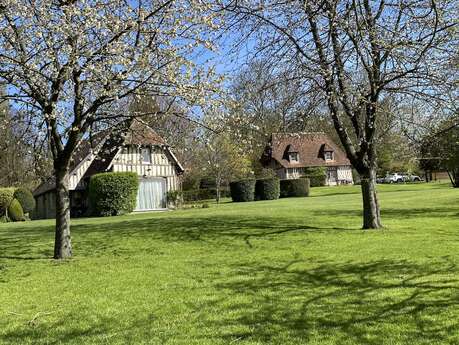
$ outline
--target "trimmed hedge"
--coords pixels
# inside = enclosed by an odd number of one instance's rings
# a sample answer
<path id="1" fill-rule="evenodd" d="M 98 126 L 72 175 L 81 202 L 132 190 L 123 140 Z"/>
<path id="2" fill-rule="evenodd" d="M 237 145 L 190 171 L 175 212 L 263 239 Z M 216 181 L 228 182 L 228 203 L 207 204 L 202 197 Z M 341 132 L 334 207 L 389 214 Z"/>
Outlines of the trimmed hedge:
<path id="1" fill-rule="evenodd" d="M 135 209 L 137 192 L 139 183 L 137 174 L 132 172 L 112 172 L 110 173 L 102 173 L 93 175 L 90 180 L 89 187 L 89 197 L 92 210 L 95 215 L 102 216 L 106 216 L 119 215 L 132 212 Z"/>
<path id="2" fill-rule="evenodd" d="M 26 188 L 21 187 L 17 189 L 16 189 L 14 193 L 14 198 L 16 198 L 20 203 L 22 207 L 24 213 L 29 213 L 33 211 L 35 209 L 36 203 L 31 191 Z"/>
<path id="3" fill-rule="evenodd" d="M 232 197 L 233 202 L 245 202 L 254 200 L 255 190 L 255 185 L 256 181 L 253 179 L 248 179 L 244 180 L 236 181 L 230 183 L 231 199 Z"/>
<path id="4" fill-rule="evenodd" d="M 0 216 L 6 215 L 6 211 L 8 207 L 14 198 L 14 188 L 0 188 Z"/>
<path id="5" fill-rule="evenodd" d="M 8 208 L 8 218 L 13 221 L 21 221 L 25 220 L 23 209 L 18 199 L 13 199 L 9 205 Z"/>
<path id="6" fill-rule="evenodd" d="M 255 189 L 255 200 L 274 200 L 279 198 L 280 194 L 280 181 L 277 177 L 275 178 L 270 178 L 260 179 L 256 180 Z"/>
<path id="7" fill-rule="evenodd" d="M 305 197 L 309 196 L 310 182 L 309 178 L 302 178 L 298 179 L 289 179 L 280 181 L 280 197 Z"/>
<path id="8" fill-rule="evenodd" d="M 210 188 L 208 189 L 203 189 L 187 190 L 182 192 L 183 201 L 186 202 L 206 200 L 212 199 L 216 199 L 216 189 L 214 188 Z M 222 198 L 231 196 L 230 191 L 229 189 L 223 188 L 221 189 L 220 190 L 220 197 Z"/>

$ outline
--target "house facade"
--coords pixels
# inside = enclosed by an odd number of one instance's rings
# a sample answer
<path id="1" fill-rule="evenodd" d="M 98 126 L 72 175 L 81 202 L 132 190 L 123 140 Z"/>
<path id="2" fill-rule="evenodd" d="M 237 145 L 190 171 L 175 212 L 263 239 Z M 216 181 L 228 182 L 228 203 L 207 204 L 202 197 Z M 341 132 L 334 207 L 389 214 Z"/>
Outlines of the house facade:
<path id="1" fill-rule="evenodd" d="M 271 138 L 263 154 L 261 161 L 264 167 L 273 169 L 280 179 L 294 179 L 299 178 L 307 174 L 307 170 L 311 168 L 321 167 L 325 169 L 326 173 L 326 185 L 353 184 L 352 167 L 343 150 L 338 146 L 324 133 L 273 133 Z"/>
<path id="2" fill-rule="evenodd" d="M 82 142 L 76 153 L 70 169 L 69 183 L 71 214 L 75 217 L 87 214 L 89 209 L 88 194 L 88 189 L 90 177 L 95 174 L 105 172 L 135 172 L 139 177 L 139 186 L 135 211 L 141 211 L 162 210 L 167 208 L 166 192 L 181 189 L 180 176 L 184 170 L 171 149 L 161 137 L 143 121 L 136 119 L 129 125 L 127 130 L 122 132 L 106 130 L 101 132 Z M 54 177 L 50 177 L 47 181 L 41 184 L 33 193 L 37 203 L 34 218 L 55 218 L 55 182 Z"/>

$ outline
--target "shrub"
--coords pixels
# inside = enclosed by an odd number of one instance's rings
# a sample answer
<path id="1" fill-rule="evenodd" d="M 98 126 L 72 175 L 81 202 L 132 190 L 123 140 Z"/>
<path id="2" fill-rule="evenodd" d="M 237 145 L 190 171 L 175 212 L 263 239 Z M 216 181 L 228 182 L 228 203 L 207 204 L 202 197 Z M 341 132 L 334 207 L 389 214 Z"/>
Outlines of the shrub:
<path id="1" fill-rule="evenodd" d="M 173 190 L 167 192 L 167 200 L 168 204 L 172 207 L 176 207 L 177 208 L 181 206 L 182 202 L 182 193 L 179 191 L 175 190 L 171 191 Z"/>
<path id="2" fill-rule="evenodd" d="M 310 186 L 313 187 L 325 186 L 326 184 L 326 169 L 322 167 L 316 167 L 312 168 L 306 168 L 305 173 L 303 177 L 309 179 L 310 181 Z"/>
<path id="3" fill-rule="evenodd" d="M 114 172 L 110 173 L 102 173 L 93 175 L 90 180 L 89 189 L 89 197 L 92 210 L 95 215 L 104 216 L 119 215 L 132 212 L 135 208 L 136 204 L 136 198 L 138 187 L 138 177 L 136 173 L 130 172 Z"/>
<path id="4" fill-rule="evenodd" d="M 245 180 L 235 181 L 230 183 L 230 187 L 231 195 L 233 202 L 240 202 L 253 201 L 255 192 L 255 180 L 251 179 L 247 179 Z"/>
<path id="5" fill-rule="evenodd" d="M 202 208 L 210 208 L 210 207 L 209 203 L 203 203 L 202 206 Z"/>
<path id="6" fill-rule="evenodd" d="M 21 221 L 25 220 L 24 215 L 23 209 L 18 199 L 13 199 L 9 205 L 8 208 L 8 216 L 10 220 L 15 221 Z"/>
<path id="7" fill-rule="evenodd" d="M 8 207 L 14 198 L 14 189 L 12 188 L 0 188 L 0 216 L 5 215 Z"/>
<path id="8" fill-rule="evenodd" d="M 183 201 L 186 202 L 199 201 L 203 200 L 216 199 L 216 189 L 214 188 L 210 188 L 208 189 L 203 189 L 187 190 L 182 192 Z M 222 198 L 231 196 L 229 189 L 225 188 L 221 188 L 223 189 L 220 189 L 220 197 Z"/>
<path id="9" fill-rule="evenodd" d="M 31 191 L 26 188 L 19 187 L 21 188 L 16 189 L 14 193 L 14 198 L 16 198 L 20 203 L 25 214 L 33 211 L 35 209 L 36 203 Z"/>
<path id="10" fill-rule="evenodd" d="M 310 182 L 309 178 L 299 178 L 301 179 L 296 179 L 280 180 L 280 197 L 304 197 L 309 196 Z"/>
<path id="11" fill-rule="evenodd" d="M 263 179 L 257 179 L 255 186 L 255 200 L 271 200 L 278 199 L 280 195 L 280 182 L 278 178 L 267 178 Z"/>

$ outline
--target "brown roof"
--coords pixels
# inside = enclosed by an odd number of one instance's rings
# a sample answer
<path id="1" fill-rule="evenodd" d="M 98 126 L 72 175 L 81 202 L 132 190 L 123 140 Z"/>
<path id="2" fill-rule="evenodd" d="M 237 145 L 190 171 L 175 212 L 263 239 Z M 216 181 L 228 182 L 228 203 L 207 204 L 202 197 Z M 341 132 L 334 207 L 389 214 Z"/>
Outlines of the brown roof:
<path id="1" fill-rule="evenodd" d="M 135 118 L 130 125 L 125 138 L 125 144 L 140 145 L 166 145 L 165 140 L 154 131 L 150 126 L 140 119 Z"/>
<path id="2" fill-rule="evenodd" d="M 286 168 L 295 167 L 332 166 L 345 165 L 351 165 L 346 156 L 345 152 L 338 146 L 324 133 L 274 133 L 271 138 L 271 142 L 268 148 L 267 157 L 275 160 L 282 166 Z M 292 151 L 292 146 L 298 154 L 298 162 L 292 162 L 288 160 L 288 153 Z M 324 151 L 334 151 L 333 155 L 334 159 L 330 162 L 326 162 L 324 156 Z"/>

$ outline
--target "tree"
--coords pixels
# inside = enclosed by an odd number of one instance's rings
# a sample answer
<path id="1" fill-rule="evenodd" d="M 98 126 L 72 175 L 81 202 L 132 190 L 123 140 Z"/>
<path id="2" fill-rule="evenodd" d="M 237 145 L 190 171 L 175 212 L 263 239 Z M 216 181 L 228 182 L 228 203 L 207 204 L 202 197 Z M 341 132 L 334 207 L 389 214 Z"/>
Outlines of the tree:
<path id="1" fill-rule="evenodd" d="M 50 162 L 47 156 L 46 147 L 41 139 L 40 135 L 35 130 L 36 128 L 29 121 L 29 117 L 23 112 L 11 109 L 6 100 L 0 106 L 0 186 L 25 186 L 29 188 L 33 188 L 40 182 L 40 178 L 44 176 L 49 176 L 50 169 Z"/>
<path id="2" fill-rule="evenodd" d="M 258 172 L 262 169 L 259 160 L 272 133 L 285 132 L 308 131 L 315 129 L 322 119 L 323 114 L 319 108 L 320 102 L 319 91 L 315 88 L 304 89 L 303 85 L 295 80 L 289 71 L 279 68 L 273 69 L 269 60 L 254 60 L 236 74 L 228 91 L 233 102 L 229 108 L 229 114 L 226 124 L 231 130 L 232 136 L 249 154 L 254 170 Z"/>
<path id="3" fill-rule="evenodd" d="M 217 204 L 220 200 L 220 191 L 223 183 L 229 184 L 230 180 L 244 178 L 250 176 L 251 172 L 251 162 L 243 148 L 237 146 L 234 141 L 228 133 L 216 132 L 208 130 L 203 134 L 203 141 L 197 150 L 198 164 L 203 176 L 211 177 L 215 180 L 216 192 L 216 198 Z"/>
<path id="4" fill-rule="evenodd" d="M 421 144 L 421 157 L 420 161 L 421 167 L 427 172 L 434 170 L 443 169 L 447 170 L 449 177 L 454 188 L 459 188 L 459 125 L 454 121 L 444 121 L 431 133 L 429 135 L 425 136 Z"/>
<path id="5" fill-rule="evenodd" d="M 295 77 L 306 85 L 315 85 L 320 88 L 335 129 L 351 163 L 360 175 L 363 201 L 363 229 L 378 228 L 382 227 L 376 188 L 377 149 L 376 142 L 379 109 L 383 98 L 392 95 L 431 99 L 435 96 L 436 87 L 452 87 L 442 77 L 441 69 L 458 40 L 454 33 L 454 1 L 413 1 L 399 0 L 395 2 L 359 0 L 325 0 L 314 2 L 287 2 L 272 0 L 259 5 L 234 1 L 223 2 L 223 8 L 228 14 L 232 25 L 240 24 L 239 30 L 256 41 L 254 54 L 271 60 L 273 66 L 289 66 L 289 70 L 294 72 Z"/>
<path id="6" fill-rule="evenodd" d="M 190 58 L 212 46 L 208 32 L 208 28 L 215 28 L 218 23 L 215 12 L 209 11 L 209 6 L 197 0 L 128 1 L 118 0 L 111 1 L 95 0 L 90 2 L 77 0 L 62 1 L 56 0 L 48 1 L 4 0 L 0 6 L 0 81 L 8 84 L 6 99 L 34 114 L 35 121 L 46 134 L 52 154 L 56 191 L 56 225 L 54 255 L 56 259 L 66 258 L 72 256 L 68 183 L 69 177 L 69 167 L 74 153 L 91 130 L 130 117 L 129 113 L 116 113 L 120 103 L 132 96 L 144 95 L 171 96 L 187 105 L 198 105 L 210 91 L 215 90 L 214 71 L 205 67 L 199 69 Z"/>

